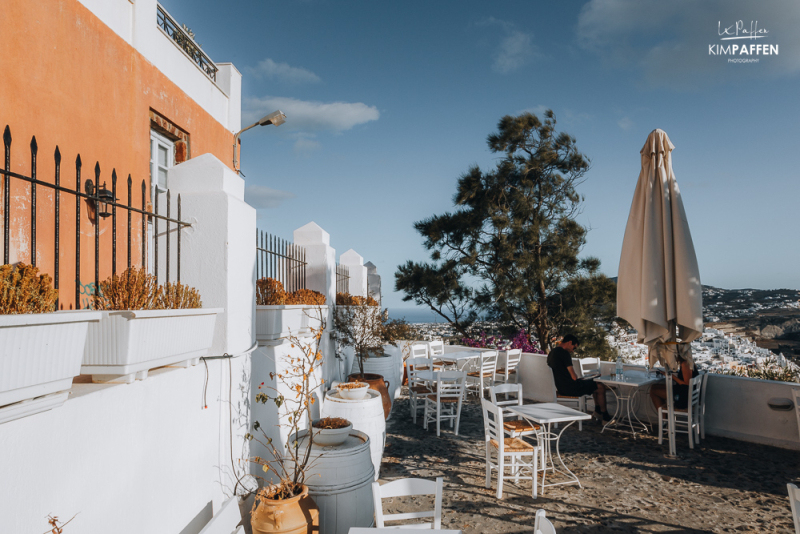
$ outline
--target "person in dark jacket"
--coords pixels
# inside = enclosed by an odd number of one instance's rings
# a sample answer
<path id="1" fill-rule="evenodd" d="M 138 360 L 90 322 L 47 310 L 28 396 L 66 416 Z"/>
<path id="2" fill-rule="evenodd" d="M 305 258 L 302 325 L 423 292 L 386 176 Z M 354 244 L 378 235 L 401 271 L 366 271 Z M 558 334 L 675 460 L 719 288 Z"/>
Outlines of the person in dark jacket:
<path id="1" fill-rule="evenodd" d="M 602 384 L 589 379 L 578 379 L 572 363 L 572 354 L 579 344 L 578 337 L 568 333 L 562 340 L 559 346 L 554 348 L 548 355 L 547 364 L 552 370 L 557 392 L 561 395 L 575 397 L 592 394 L 595 404 L 595 413 L 598 418 L 602 416 L 603 420 L 610 421 L 611 417 L 606 408 L 606 387 Z"/>

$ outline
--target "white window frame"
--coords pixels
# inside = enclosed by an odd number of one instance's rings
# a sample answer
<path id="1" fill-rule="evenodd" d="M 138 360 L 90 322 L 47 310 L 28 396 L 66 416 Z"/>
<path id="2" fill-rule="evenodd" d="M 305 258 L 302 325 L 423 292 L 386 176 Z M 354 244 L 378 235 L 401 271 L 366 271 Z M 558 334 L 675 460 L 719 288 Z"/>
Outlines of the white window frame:
<path id="1" fill-rule="evenodd" d="M 151 201 L 152 209 L 155 210 L 155 196 L 159 193 L 165 193 L 168 187 L 168 183 L 161 185 L 158 182 L 158 170 L 161 169 L 167 171 L 174 166 L 175 148 L 175 142 L 154 130 L 150 130 L 150 183 Z M 149 220 L 147 226 L 148 248 L 147 261 L 149 273 L 153 274 L 155 270 L 155 259 L 152 253 L 155 238 L 152 220 Z M 163 147 L 167 149 L 167 166 L 161 166 L 158 163 L 158 147 Z"/>

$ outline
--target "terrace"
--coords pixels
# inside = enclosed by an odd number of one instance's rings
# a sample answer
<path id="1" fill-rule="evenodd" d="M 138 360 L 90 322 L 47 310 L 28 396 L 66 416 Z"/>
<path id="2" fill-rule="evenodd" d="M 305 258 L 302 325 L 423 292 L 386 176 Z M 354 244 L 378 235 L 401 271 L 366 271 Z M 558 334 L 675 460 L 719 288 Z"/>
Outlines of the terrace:
<path id="1" fill-rule="evenodd" d="M 679 435 L 677 460 L 665 457 L 666 445 L 659 445 L 655 436 L 648 435 L 635 439 L 616 432 L 600 433 L 600 424 L 588 422 L 580 433 L 574 426 L 565 430 L 561 444 L 565 460 L 584 486 L 560 486 L 551 488 L 534 500 L 530 497 L 530 482 L 506 483 L 504 499 L 495 499 L 496 481 L 493 477 L 493 489 L 484 489 L 483 421 L 481 412 L 473 397 L 463 408 L 459 436 L 446 429 L 440 437 L 411 422 L 406 394 L 396 401 L 392 417 L 387 423 L 387 445 L 381 469 L 381 482 L 407 477 L 444 478 L 443 529 L 460 529 L 467 533 L 491 532 L 512 533 L 531 531 L 533 514 L 543 508 L 560 533 L 600 532 L 789 532 L 793 528 L 785 484 L 800 475 L 800 460 L 794 451 L 709 435 L 691 451 L 684 436 Z M 416 506 L 406 501 L 383 505 L 387 512 L 409 511 Z"/>

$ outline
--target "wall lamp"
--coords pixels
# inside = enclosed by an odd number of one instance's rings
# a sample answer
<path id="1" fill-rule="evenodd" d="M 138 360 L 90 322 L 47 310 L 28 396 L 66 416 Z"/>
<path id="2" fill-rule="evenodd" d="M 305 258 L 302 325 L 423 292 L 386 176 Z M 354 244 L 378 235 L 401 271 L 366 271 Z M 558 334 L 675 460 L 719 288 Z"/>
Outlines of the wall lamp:
<path id="1" fill-rule="evenodd" d="M 111 214 L 108 208 L 108 204 L 109 202 L 113 203 L 116 199 L 111 191 L 106 188 L 106 184 L 104 181 L 102 186 L 97 189 L 91 179 L 88 179 L 85 184 L 85 193 L 90 196 L 95 203 L 96 210 L 98 215 L 103 218 L 108 218 Z"/>
<path id="2" fill-rule="evenodd" d="M 238 174 L 239 170 L 237 167 L 237 157 L 236 159 L 238 141 L 241 134 L 246 131 L 257 126 L 264 126 L 270 124 L 277 126 L 279 126 L 285 122 L 286 118 L 285 114 L 282 111 L 278 110 L 263 117 L 258 121 L 236 133 L 234 137 L 233 154 L 233 165 L 234 169 Z"/>

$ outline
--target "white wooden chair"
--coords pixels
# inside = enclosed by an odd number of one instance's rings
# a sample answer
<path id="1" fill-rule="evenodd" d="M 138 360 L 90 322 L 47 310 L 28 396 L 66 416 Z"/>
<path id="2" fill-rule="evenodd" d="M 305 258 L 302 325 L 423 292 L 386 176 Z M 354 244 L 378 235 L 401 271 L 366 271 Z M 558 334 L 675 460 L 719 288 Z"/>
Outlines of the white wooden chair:
<path id="1" fill-rule="evenodd" d="M 373 482 L 372 487 L 376 524 L 376 528 L 433 529 L 441 529 L 443 481 L 443 477 L 439 477 L 434 481 L 418 478 L 408 478 L 396 480 L 382 485 L 377 482 Z M 434 495 L 434 510 L 392 514 L 383 514 L 382 499 L 409 496 L 420 496 L 423 495 Z M 402 521 L 423 518 L 433 518 L 433 522 L 407 524 L 385 527 L 385 521 Z"/>
<path id="2" fill-rule="evenodd" d="M 546 517 L 545 510 L 541 509 L 536 512 L 534 527 L 534 534 L 557 534 L 554 526 Z"/>
<path id="3" fill-rule="evenodd" d="M 504 366 L 496 369 L 495 372 L 495 381 L 500 381 L 505 384 L 511 383 L 511 379 L 513 376 L 513 383 L 518 383 L 517 372 L 517 368 L 521 359 L 522 352 L 521 349 L 511 349 L 506 351 L 506 361 Z"/>
<path id="4" fill-rule="evenodd" d="M 791 508 L 795 529 L 795 534 L 800 534 L 800 488 L 790 482 L 787 486 Z"/>
<path id="5" fill-rule="evenodd" d="M 501 384 L 489 388 L 491 402 L 503 410 L 503 429 L 505 434 L 510 438 L 520 438 L 533 435 L 538 436 L 541 427 L 537 424 L 533 424 L 509 411 L 509 407 L 523 405 L 523 388 L 522 384 Z M 541 452 L 540 465 L 545 466 L 544 447 L 539 447 Z M 505 395 L 505 400 L 498 400 L 500 395 Z M 513 395 L 513 399 L 508 397 Z"/>
<path id="6" fill-rule="evenodd" d="M 428 395 L 435 392 L 433 385 L 430 380 L 421 378 L 420 373 L 425 372 L 429 377 L 433 364 L 433 359 L 424 357 L 409 357 L 406 361 L 406 365 L 408 377 L 409 399 L 410 408 L 413 422 L 416 423 L 417 409 L 424 409 L 424 399 Z M 421 404 L 417 404 L 418 400 L 423 400 Z"/>
<path id="7" fill-rule="evenodd" d="M 552 402 L 573 408 L 585 413 L 587 404 L 586 401 L 593 397 L 591 395 L 573 396 L 562 395 L 558 393 L 555 384 L 552 369 L 548 367 L 550 373 L 552 388 Z M 582 432 L 582 421 L 578 420 L 578 430 Z M 576 375 L 581 375 L 577 378 L 581 378 L 582 374 L 579 367 L 576 371 Z M 574 365 L 572 369 L 576 369 Z"/>
<path id="8" fill-rule="evenodd" d="M 423 422 L 424 428 L 428 429 L 428 423 L 436 422 L 437 436 L 440 436 L 441 428 L 441 421 L 449 419 L 451 428 L 454 428 L 454 434 L 458 435 L 461 410 L 465 391 L 465 373 L 461 371 L 441 371 L 435 373 L 434 392 L 424 396 L 425 409 Z"/>
<path id="9" fill-rule="evenodd" d="M 497 351 L 482 351 L 480 357 L 480 362 L 477 370 L 467 373 L 468 389 L 477 393 L 482 398 L 486 389 L 494 384 L 494 380 L 498 355 Z"/>
<path id="10" fill-rule="evenodd" d="M 429 355 L 434 361 L 434 363 L 438 368 L 444 365 L 440 358 L 444 353 L 444 343 L 441 339 L 436 341 L 432 341 L 427 343 Z"/>
<path id="11" fill-rule="evenodd" d="M 709 372 L 703 371 L 699 373 L 703 378 L 701 387 L 700 398 L 697 415 L 697 419 L 699 426 L 699 434 L 698 443 L 701 439 L 705 439 L 705 409 L 707 385 L 709 377 Z"/>
<path id="12" fill-rule="evenodd" d="M 429 356 L 427 344 L 421 343 L 416 343 L 410 346 L 410 350 L 411 354 L 410 354 L 409 358 L 425 357 Z"/>
<path id="13" fill-rule="evenodd" d="M 600 371 L 600 358 L 579 358 L 578 360 L 580 368 L 580 377 L 585 376 L 590 373 Z"/>
<path id="14" fill-rule="evenodd" d="M 504 434 L 503 410 L 488 400 L 481 398 L 485 433 L 486 474 L 485 483 L 485 488 L 491 488 L 492 469 L 497 472 L 497 499 L 503 499 L 503 480 L 512 479 L 516 482 L 520 480 L 532 480 L 532 497 L 537 498 L 537 480 L 539 448 L 519 438 L 506 438 Z M 496 454 L 496 462 L 492 461 L 492 451 Z M 505 473 L 507 467 L 510 468 L 510 475 Z M 528 476 L 523 475 L 524 471 L 528 473 Z"/>
<path id="15" fill-rule="evenodd" d="M 704 379 L 704 375 L 698 375 L 690 380 L 689 387 L 689 401 L 686 409 L 681 409 L 676 408 L 673 410 L 674 416 L 674 427 L 676 433 L 688 433 L 689 443 L 689 448 L 693 450 L 695 442 L 699 443 L 700 428 L 698 420 L 699 416 L 699 411 L 701 387 Z M 658 443 L 662 445 L 665 426 L 668 426 L 668 408 L 665 406 L 658 409 L 659 436 Z M 668 400 L 670 403 L 675 401 Z"/>

